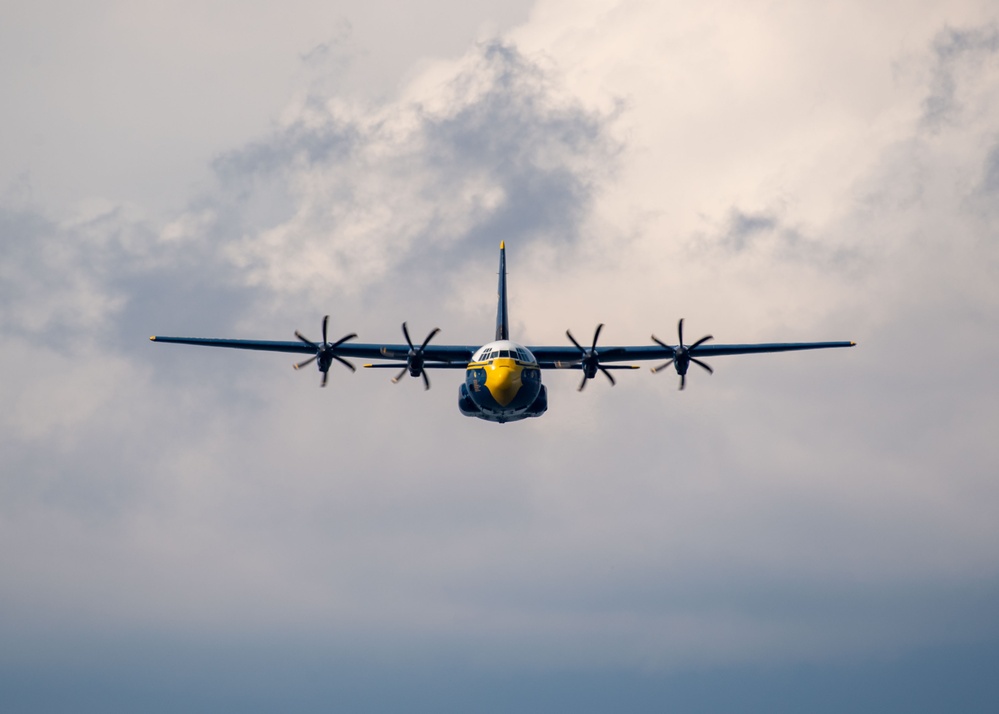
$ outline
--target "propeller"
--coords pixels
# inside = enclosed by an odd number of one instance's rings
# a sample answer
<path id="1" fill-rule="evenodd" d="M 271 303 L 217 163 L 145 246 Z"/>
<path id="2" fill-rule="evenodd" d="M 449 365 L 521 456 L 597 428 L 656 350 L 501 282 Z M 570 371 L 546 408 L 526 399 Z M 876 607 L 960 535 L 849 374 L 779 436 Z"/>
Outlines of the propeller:
<path id="1" fill-rule="evenodd" d="M 407 372 L 414 377 L 422 377 L 426 391 L 430 389 L 430 382 L 425 369 L 425 349 L 429 342 L 440 332 L 440 328 L 434 328 L 426 337 L 419 347 L 414 346 L 409 334 L 407 325 L 404 321 L 401 328 L 409 348 L 406 358 L 406 364 L 400 372 L 392 379 L 392 383 L 397 383 L 404 377 Z"/>
<path id="2" fill-rule="evenodd" d="M 600 364 L 600 356 L 596 349 L 598 338 L 604 326 L 602 322 L 596 328 L 591 347 L 587 349 L 581 346 L 568 329 L 566 335 L 572 343 L 581 353 L 581 358 L 577 361 L 562 365 L 566 367 L 583 369 L 583 378 L 577 390 L 582 391 L 585 387 L 588 380 L 594 378 L 598 370 L 609 380 L 613 387 L 616 383 L 614 378 L 610 373 L 608 368 Z M 604 357 L 624 351 L 619 348 L 603 351 Z"/>
<path id="3" fill-rule="evenodd" d="M 357 369 L 348 361 L 335 354 L 335 349 L 345 342 L 357 337 L 356 333 L 351 333 L 332 343 L 327 341 L 327 334 L 329 315 L 323 317 L 322 328 L 322 343 L 318 344 L 303 336 L 299 331 L 295 331 L 295 336 L 304 343 L 316 349 L 316 354 L 308 359 L 294 365 L 295 370 L 300 369 L 317 360 L 319 369 L 322 374 L 321 387 L 327 386 L 328 372 L 333 360 L 337 360 L 353 372 Z"/>
<path id="4" fill-rule="evenodd" d="M 679 346 L 671 347 L 660 340 L 654 335 L 650 336 L 652 340 L 664 348 L 673 350 L 673 359 L 650 370 L 655 374 L 673 364 L 680 377 L 680 390 L 685 389 L 685 378 L 690 362 L 694 363 L 713 374 L 713 370 L 710 366 L 694 357 L 692 353 L 706 341 L 713 339 L 711 335 L 705 336 L 688 346 L 683 345 L 683 321 L 682 317 L 678 324 Z"/>

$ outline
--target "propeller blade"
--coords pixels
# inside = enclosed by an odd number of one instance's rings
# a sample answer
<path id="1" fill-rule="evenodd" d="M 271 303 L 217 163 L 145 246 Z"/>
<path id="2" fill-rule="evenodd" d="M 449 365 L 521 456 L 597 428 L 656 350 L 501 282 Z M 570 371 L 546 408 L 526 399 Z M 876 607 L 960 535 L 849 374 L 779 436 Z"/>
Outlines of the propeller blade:
<path id="1" fill-rule="evenodd" d="M 656 367 L 651 368 L 652 373 L 657 373 L 662 370 L 667 368 L 673 364 L 675 360 L 671 360 Z"/>
<path id="2" fill-rule="evenodd" d="M 334 343 L 333 342 L 330 346 L 331 349 L 335 349 L 345 342 L 357 338 L 357 333 L 352 333 L 343 337 Z"/>
<path id="3" fill-rule="evenodd" d="M 323 372 L 322 371 L 321 387 L 325 387 L 327 386 L 328 376 L 328 370 Z"/>
<path id="4" fill-rule="evenodd" d="M 599 369 L 605 376 L 610 382 L 612 386 L 616 386 L 616 381 L 609 371 L 604 366 L 598 366 Z"/>
<path id="5" fill-rule="evenodd" d="M 317 359 L 319 355 L 315 355 L 299 363 L 293 365 L 294 369 L 298 370 L 308 365 Z"/>
<path id="6" fill-rule="evenodd" d="M 430 341 L 435 336 L 440 332 L 440 328 L 435 327 L 427 336 L 423 342 L 420 347 L 420 351 L 422 352 Z"/>
<path id="7" fill-rule="evenodd" d="M 430 389 L 430 381 L 428 376 L 425 370 L 421 370 L 421 374 L 424 384 L 425 391 Z"/>
<path id="8" fill-rule="evenodd" d="M 582 380 L 577 390 L 577 391 L 582 392 L 584 389 L 588 380 L 588 378 L 585 372 L 586 371 L 584 371 Z"/>
<path id="9" fill-rule="evenodd" d="M 680 385 L 679 390 L 684 390 L 685 386 L 685 374 L 684 374 L 680 376 Z"/>
<path id="10" fill-rule="evenodd" d="M 405 338 L 410 350 L 414 350 L 414 346 L 410 338 L 407 325 L 405 321 L 402 325 L 402 330 Z"/>
<path id="11" fill-rule="evenodd" d="M 592 345 L 591 349 L 594 350 L 596 349 L 596 345 L 600 334 L 605 324 L 599 323 L 595 331 Z"/>
<path id="12" fill-rule="evenodd" d="M 651 339 L 659 345 L 664 348 L 669 350 L 673 350 L 673 348 L 657 338 L 655 335 L 651 335 Z"/>
<path id="13" fill-rule="evenodd" d="M 690 361 L 698 365 L 709 372 L 709 373 L 713 374 L 713 370 L 710 366 L 703 362 L 691 356 Z"/>
<path id="14" fill-rule="evenodd" d="M 325 315 L 323 319 L 322 326 L 322 330 L 323 344 L 327 343 L 327 331 L 329 319 L 329 315 Z"/>
<path id="15" fill-rule="evenodd" d="M 349 368 L 352 372 L 356 372 L 356 369 L 354 365 L 348 361 L 336 355 L 332 355 L 333 358 L 345 366 Z"/>
<path id="16" fill-rule="evenodd" d="M 683 326 L 684 320 L 682 317 L 679 321 L 678 326 L 679 343 L 681 347 L 684 345 L 683 339 Z"/>
<path id="17" fill-rule="evenodd" d="M 578 343 L 569 330 L 567 330 L 566 333 L 567 336 L 574 346 L 581 352 L 585 354 L 586 350 Z"/>
<path id="18" fill-rule="evenodd" d="M 294 334 L 300 340 L 304 343 L 311 346 L 318 351 L 320 348 L 320 346 L 303 336 L 300 332 L 296 330 Z"/>
<path id="19" fill-rule="evenodd" d="M 400 372 L 394 377 L 390 380 L 394 383 L 398 383 L 404 376 L 407 373 L 408 369 L 405 365 Z"/>
<path id="20" fill-rule="evenodd" d="M 688 347 L 688 352 L 692 352 L 696 348 L 706 341 L 713 339 L 712 335 L 708 335 L 703 337 Z"/>

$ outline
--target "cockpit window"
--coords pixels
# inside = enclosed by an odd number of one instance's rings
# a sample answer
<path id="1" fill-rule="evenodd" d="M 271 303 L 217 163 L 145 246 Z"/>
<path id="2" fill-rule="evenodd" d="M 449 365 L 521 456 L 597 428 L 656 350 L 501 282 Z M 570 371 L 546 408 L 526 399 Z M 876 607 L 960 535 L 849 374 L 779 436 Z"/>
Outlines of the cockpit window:
<path id="1" fill-rule="evenodd" d="M 503 349 L 483 349 L 479 354 L 477 361 L 482 362 L 489 362 L 499 358 L 511 358 L 529 364 L 533 363 L 534 359 L 527 349 L 520 347 Z"/>

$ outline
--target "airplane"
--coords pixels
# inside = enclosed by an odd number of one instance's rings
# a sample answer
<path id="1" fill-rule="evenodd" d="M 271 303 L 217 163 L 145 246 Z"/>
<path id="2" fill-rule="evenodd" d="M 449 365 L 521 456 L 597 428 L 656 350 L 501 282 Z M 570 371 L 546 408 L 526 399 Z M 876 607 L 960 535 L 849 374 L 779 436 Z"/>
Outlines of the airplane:
<path id="1" fill-rule="evenodd" d="M 558 346 L 525 346 L 510 339 L 505 244 L 501 241 L 495 340 L 484 345 L 430 345 L 431 341 L 441 331 L 434 327 L 419 345 L 412 341 L 406 322 L 401 325 L 406 344 L 356 343 L 357 333 L 350 333 L 332 342 L 328 340 L 329 315 L 322 320 L 322 342 L 315 342 L 296 331 L 297 341 L 280 341 L 152 336 L 154 342 L 307 354 L 312 356 L 293 365 L 297 370 L 316 362 L 321 376 L 321 387 L 327 386 L 330 368 L 335 360 L 353 372 L 357 370 L 347 358 L 387 360 L 383 362 L 364 364 L 366 368 L 400 369 L 391 381 L 396 384 L 408 374 L 414 378 L 422 378 L 425 390 L 430 388 L 428 369 L 462 369 L 466 376 L 459 388 L 458 410 L 464 415 L 498 423 L 506 423 L 543 415 L 548 409 L 547 389 L 542 383 L 542 370 L 573 369 L 583 372 L 578 392 L 600 373 L 613 385 L 617 383 L 610 370 L 637 369 L 638 365 L 619 363 L 641 361 L 666 361 L 650 369 L 655 374 L 672 366 L 680 377 L 679 389 L 684 390 L 689 366 L 694 363 L 711 374 L 714 370 L 701 359 L 725 355 L 783 352 L 856 346 L 852 341 L 825 342 L 706 345 L 714 337 L 707 335 L 690 344 L 684 344 L 683 319 L 678 322 L 678 345 L 670 345 L 651 335 L 652 345 L 630 346 L 597 346 L 604 324 L 596 326 L 591 345 L 583 346 L 567 329 L 566 334 L 570 344 Z"/>

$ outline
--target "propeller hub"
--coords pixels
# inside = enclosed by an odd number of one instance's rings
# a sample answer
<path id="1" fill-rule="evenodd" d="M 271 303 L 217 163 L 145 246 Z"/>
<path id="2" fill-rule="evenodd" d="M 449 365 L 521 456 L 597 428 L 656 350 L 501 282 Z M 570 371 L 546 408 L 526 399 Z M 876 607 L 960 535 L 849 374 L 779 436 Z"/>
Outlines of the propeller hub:
<path id="1" fill-rule="evenodd" d="M 314 356 L 293 366 L 296 369 L 300 369 L 313 361 L 317 361 L 317 366 L 322 375 L 321 386 L 326 386 L 328 373 L 333 360 L 337 360 L 352 371 L 355 371 L 354 365 L 336 354 L 336 348 L 349 340 L 356 338 L 356 333 L 349 334 L 334 342 L 329 342 L 327 338 L 327 332 L 329 317 L 328 315 L 323 318 L 322 329 L 323 340 L 319 343 L 313 342 L 296 330 L 295 335 L 301 342 L 312 347 L 317 352 Z"/>
<path id="2" fill-rule="evenodd" d="M 673 348 L 652 335 L 652 340 L 665 349 L 672 351 L 672 357 L 668 362 L 652 368 L 653 374 L 666 368 L 672 364 L 681 378 L 680 385 L 681 391 L 685 386 L 685 376 L 692 361 L 710 373 L 714 372 L 709 365 L 692 356 L 693 352 L 706 341 L 713 339 L 710 335 L 705 336 L 690 345 L 685 345 L 683 341 L 683 318 L 678 322 L 678 332 L 679 344 Z"/>
<path id="3" fill-rule="evenodd" d="M 580 351 L 580 359 L 569 366 L 577 367 L 583 371 L 583 378 L 578 388 L 579 392 L 583 390 L 588 380 L 594 378 L 598 371 L 603 373 L 613 387 L 615 381 L 608 369 L 600 364 L 600 356 L 597 351 L 597 343 L 604 325 L 600 323 L 596 328 L 591 347 L 585 348 L 575 339 L 569 330 L 565 331 L 570 342 Z"/>
<path id="4" fill-rule="evenodd" d="M 431 331 L 420 345 L 415 345 L 410 336 L 407 325 L 404 321 L 402 325 L 402 331 L 409 349 L 406 354 L 406 363 L 402 370 L 392 381 L 396 383 L 408 372 L 411 377 L 422 377 L 425 389 L 429 389 L 430 383 L 425 370 L 425 351 L 428 344 L 441 329 L 435 328 Z"/>

